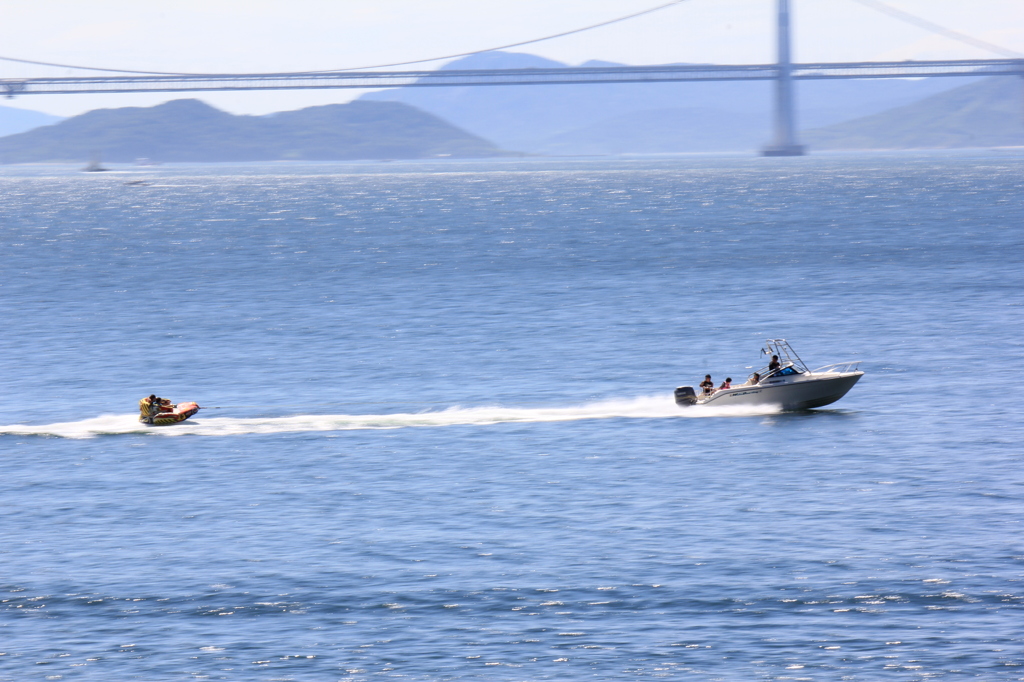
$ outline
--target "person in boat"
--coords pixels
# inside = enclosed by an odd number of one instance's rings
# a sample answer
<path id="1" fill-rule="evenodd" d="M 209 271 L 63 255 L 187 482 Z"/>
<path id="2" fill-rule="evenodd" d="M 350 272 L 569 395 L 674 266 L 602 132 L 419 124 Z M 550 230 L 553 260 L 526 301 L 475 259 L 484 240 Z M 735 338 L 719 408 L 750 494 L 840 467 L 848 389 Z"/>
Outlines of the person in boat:
<path id="1" fill-rule="evenodd" d="M 139 401 L 140 417 L 140 421 L 147 423 L 152 423 L 152 418 L 156 413 L 157 409 L 156 406 L 157 396 L 152 394 L 148 397 L 144 398 Z"/>
<path id="2" fill-rule="evenodd" d="M 759 373 L 755 372 L 751 377 L 749 381 L 750 385 L 756 385 L 760 382 L 760 377 Z"/>
<path id="3" fill-rule="evenodd" d="M 139 401 L 140 413 L 140 420 L 146 423 L 153 423 L 154 418 L 163 412 L 168 412 L 173 410 L 169 400 L 160 398 L 152 394 L 148 397 Z"/>
<path id="4" fill-rule="evenodd" d="M 731 383 L 731 378 L 727 378 L 719 387 L 718 391 L 719 390 L 731 389 L 732 388 Z"/>
<path id="5" fill-rule="evenodd" d="M 703 382 L 701 382 L 700 387 L 703 391 L 704 395 L 711 395 L 715 390 L 713 381 L 710 374 L 707 374 Z"/>
<path id="6" fill-rule="evenodd" d="M 777 355 L 772 355 L 771 363 L 770 361 L 768 368 L 770 372 L 777 370 L 781 368 L 781 364 Z"/>

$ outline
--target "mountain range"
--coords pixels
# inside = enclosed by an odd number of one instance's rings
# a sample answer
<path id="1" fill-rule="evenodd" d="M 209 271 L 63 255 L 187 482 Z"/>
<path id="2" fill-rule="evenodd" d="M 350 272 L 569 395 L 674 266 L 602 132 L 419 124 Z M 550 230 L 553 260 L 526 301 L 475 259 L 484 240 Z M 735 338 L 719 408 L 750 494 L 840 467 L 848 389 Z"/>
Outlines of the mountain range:
<path id="1" fill-rule="evenodd" d="M 802 140 L 813 149 L 935 149 L 944 148 L 1024 146 L 1024 91 L 1020 79 L 1013 77 L 991 77 L 980 81 L 970 83 L 910 104 L 872 115 L 803 133 Z"/>
<path id="2" fill-rule="evenodd" d="M 15 134 L 43 126 L 53 124 L 63 119 L 60 117 L 40 112 L 8 106 L 0 106 L 0 137 Z"/>
<path id="3" fill-rule="evenodd" d="M 402 87 L 365 94 L 362 100 L 403 102 L 434 114 L 501 147 L 539 154 L 593 154 L 722 151 L 753 151 L 765 145 L 771 137 L 772 85 L 762 81 L 736 81 L 728 82 L 690 82 L 482 87 Z M 888 79 L 800 81 L 797 85 L 798 124 L 805 128 L 820 128 L 903 106 L 977 79 Z M 529 54 L 494 52 L 465 57 L 447 64 L 443 69 L 555 68 L 566 64 Z M 609 62 L 590 61 L 581 66 L 619 66 Z"/>
<path id="4" fill-rule="evenodd" d="M 402 103 L 362 101 L 321 106 L 263 116 L 235 116 L 193 99 L 182 99 L 147 108 L 132 107 L 96 110 L 22 133 L 0 138 L 0 162 L 9 163 L 56 161 L 80 162 L 98 154 L 107 162 L 130 162 L 141 156 L 163 162 L 205 162 L 287 160 L 323 160 L 454 157 L 482 157 L 508 155 L 494 145 L 435 116 Z"/>
<path id="5" fill-rule="evenodd" d="M 104 161 L 131 161 L 141 156 L 161 161 L 212 161 L 309 160 L 504 156 L 517 152 L 550 155 L 756 151 L 771 138 L 771 83 L 754 81 L 718 82 L 556 85 L 487 87 L 402 87 L 368 93 L 353 102 L 313 107 L 263 116 L 234 116 L 196 100 L 176 100 L 154 107 L 97 110 L 0 139 L 0 162 L 83 161 L 100 152 Z M 813 150 L 1024 146 L 1024 91 L 1015 77 L 950 78 L 801 81 L 796 85 L 801 140 Z M 541 68 L 564 65 L 529 54 L 495 52 L 460 59 L 442 68 Z M 36 112 L 0 107 L 0 129 L 11 112 L 24 125 Z M 587 62 L 592 66 L 609 65 L 605 62 Z"/>

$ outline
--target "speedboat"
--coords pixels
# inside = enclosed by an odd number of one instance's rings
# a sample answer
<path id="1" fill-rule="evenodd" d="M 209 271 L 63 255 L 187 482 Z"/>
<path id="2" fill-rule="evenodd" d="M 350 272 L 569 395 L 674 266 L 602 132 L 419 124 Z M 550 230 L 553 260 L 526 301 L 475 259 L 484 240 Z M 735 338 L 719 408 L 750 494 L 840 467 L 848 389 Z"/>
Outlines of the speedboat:
<path id="1" fill-rule="evenodd" d="M 858 369 L 859 361 L 836 363 L 812 370 L 803 362 L 785 339 L 767 339 L 767 347 L 761 351 L 770 357 L 775 356 L 778 360 L 750 375 L 745 383 L 722 389 L 711 388 L 699 394 L 692 387 L 684 386 L 675 389 L 675 402 L 680 406 L 707 405 L 723 406 L 740 405 L 768 405 L 779 406 L 785 410 L 802 410 L 825 406 L 838 401 L 854 386 L 864 373 Z"/>
<path id="2" fill-rule="evenodd" d="M 147 425 L 162 426 L 176 424 L 184 421 L 198 412 L 201 408 L 196 402 L 184 402 L 171 406 L 170 411 L 164 411 L 151 417 L 140 417 L 140 421 Z"/>

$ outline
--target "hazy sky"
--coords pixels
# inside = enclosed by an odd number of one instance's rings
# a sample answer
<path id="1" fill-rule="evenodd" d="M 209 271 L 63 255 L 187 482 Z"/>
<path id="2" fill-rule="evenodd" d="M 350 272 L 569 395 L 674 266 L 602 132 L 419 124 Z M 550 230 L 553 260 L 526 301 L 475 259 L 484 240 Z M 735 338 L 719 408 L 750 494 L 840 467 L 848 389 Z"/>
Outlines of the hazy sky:
<path id="1" fill-rule="evenodd" d="M 0 0 L 0 55 L 53 62 L 163 71 L 222 72 L 286 71 L 354 67 L 437 56 L 480 49 L 560 32 L 663 4 L 664 0 L 233 0 Z M 754 63 L 772 61 L 774 0 L 688 0 L 682 4 L 623 23 L 517 49 L 573 64 L 595 59 L 634 64 L 677 62 Z M 899 59 L 978 58 L 997 56 L 914 27 L 849 0 L 793 0 L 796 61 L 837 61 Z M 6 100 L 3 104 L 68 116 L 99 107 L 147 106 L 178 97 L 198 97 L 232 113 L 262 113 L 349 100 L 361 94 L 358 90 L 78 96 L 35 95 Z M 888 4 L 973 36 L 1024 53 L 1024 0 L 886 0 Z M 65 70 L 27 67 L 0 62 L 0 78 L 73 74 Z"/>

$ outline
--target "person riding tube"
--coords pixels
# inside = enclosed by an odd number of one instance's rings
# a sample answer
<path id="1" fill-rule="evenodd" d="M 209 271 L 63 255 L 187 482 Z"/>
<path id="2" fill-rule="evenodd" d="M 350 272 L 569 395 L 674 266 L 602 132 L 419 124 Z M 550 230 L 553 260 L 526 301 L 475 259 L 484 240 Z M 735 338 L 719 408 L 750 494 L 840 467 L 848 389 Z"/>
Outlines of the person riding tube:
<path id="1" fill-rule="evenodd" d="M 159 411 L 158 402 L 158 397 L 154 394 L 149 395 L 151 396 L 141 399 L 139 402 L 140 415 L 139 420 L 144 423 L 152 424 L 153 418 Z"/>

